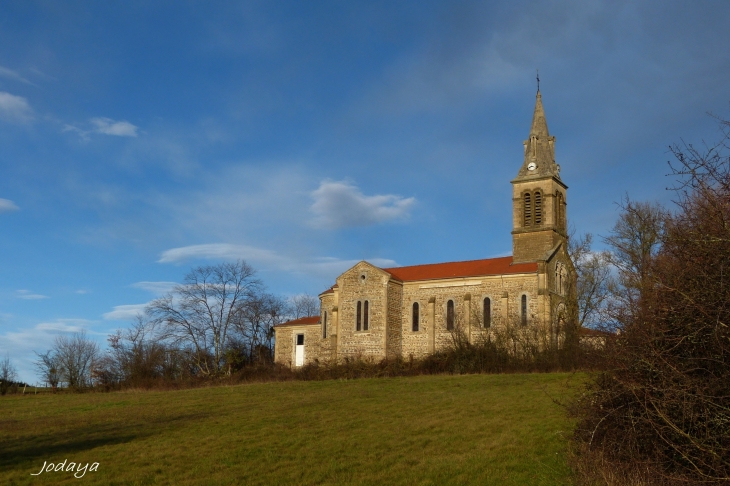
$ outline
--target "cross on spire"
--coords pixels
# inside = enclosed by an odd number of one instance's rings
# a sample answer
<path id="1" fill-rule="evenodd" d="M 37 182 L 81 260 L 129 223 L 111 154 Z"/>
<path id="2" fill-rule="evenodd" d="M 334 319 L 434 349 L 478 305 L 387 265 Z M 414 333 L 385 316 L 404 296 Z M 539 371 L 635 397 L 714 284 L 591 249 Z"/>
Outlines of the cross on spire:
<path id="1" fill-rule="evenodd" d="M 536 70 L 537 89 L 538 93 L 540 90 L 539 86 L 540 82 L 539 74 L 539 70 L 540 69 Z"/>

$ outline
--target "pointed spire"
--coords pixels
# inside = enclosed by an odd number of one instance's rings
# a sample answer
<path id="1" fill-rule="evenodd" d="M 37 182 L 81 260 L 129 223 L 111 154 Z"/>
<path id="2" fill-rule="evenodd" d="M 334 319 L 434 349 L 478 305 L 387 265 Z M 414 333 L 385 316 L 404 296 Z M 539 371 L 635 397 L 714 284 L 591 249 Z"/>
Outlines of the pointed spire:
<path id="1" fill-rule="evenodd" d="M 538 89 L 536 97 L 536 101 L 530 133 L 530 136 L 544 137 L 548 137 L 549 134 L 540 92 Z"/>
<path id="2" fill-rule="evenodd" d="M 518 173 L 518 178 L 526 178 L 552 176 L 559 178 L 559 168 L 555 162 L 554 155 L 554 146 L 555 138 L 549 135 L 548 127 L 542 101 L 541 94 L 538 88 L 530 133 L 528 138 L 524 143 L 524 162 Z"/>

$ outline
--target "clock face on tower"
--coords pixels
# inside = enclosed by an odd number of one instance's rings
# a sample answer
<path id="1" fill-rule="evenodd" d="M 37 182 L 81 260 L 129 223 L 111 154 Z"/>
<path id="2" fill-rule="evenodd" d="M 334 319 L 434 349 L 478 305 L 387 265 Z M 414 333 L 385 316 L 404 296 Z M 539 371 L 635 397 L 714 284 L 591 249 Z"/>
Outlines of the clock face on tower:
<path id="1" fill-rule="evenodd" d="M 536 163 L 532 162 L 528 164 L 527 168 L 531 171 L 535 170 L 537 167 Z"/>

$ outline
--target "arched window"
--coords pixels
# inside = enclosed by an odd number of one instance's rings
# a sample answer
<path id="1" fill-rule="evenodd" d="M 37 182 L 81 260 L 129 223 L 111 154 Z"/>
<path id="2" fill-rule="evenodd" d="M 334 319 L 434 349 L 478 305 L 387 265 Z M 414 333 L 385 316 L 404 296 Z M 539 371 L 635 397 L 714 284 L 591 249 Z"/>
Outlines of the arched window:
<path id="1" fill-rule="evenodd" d="M 523 226 L 527 227 L 531 226 L 532 222 L 532 213 L 531 198 L 530 193 L 524 193 L 524 199 L 523 216 L 524 220 L 523 222 Z"/>
<path id="2" fill-rule="evenodd" d="M 542 197 L 541 192 L 537 191 L 534 194 L 534 221 L 535 225 L 540 225 L 542 222 Z"/>
<path id="3" fill-rule="evenodd" d="M 414 332 L 418 332 L 419 330 L 419 304 L 416 302 L 413 303 L 412 312 L 412 331 Z"/>
<path id="4" fill-rule="evenodd" d="M 527 324 L 527 295 L 523 294 L 521 298 L 521 324 L 524 326 L 528 325 Z"/>
<path id="5" fill-rule="evenodd" d="M 357 303 L 356 316 L 356 331 L 361 331 L 362 329 L 362 302 L 358 301 Z"/>
<path id="6" fill-rule="evenodd" d="M 491 324 L 491 301 L 489 297 L 484 298 L 483 305 L 483 324 L 485 328 L 489 328 Z"/>
<path id="7" fill-rule="evenodd" d="M 323 317 L 322 332 L 322 336 L 323 338 L 327 338 L 327 313 L 325 310 Z"/>
<path id="8" fill-rule="evenodd" d="M 369 301 L 365 300 L 367 301 L 364 301 L 363 322 L 363 330 L 366 331 L 369 329 Z"/>
<path id="9" fill-rule="evenodd" d="M 455 315 L 454 308 L 454 301 L 450 299 L 447 303 L 446 324 L 447 330 L 453 330 L 454 328 Z"/>

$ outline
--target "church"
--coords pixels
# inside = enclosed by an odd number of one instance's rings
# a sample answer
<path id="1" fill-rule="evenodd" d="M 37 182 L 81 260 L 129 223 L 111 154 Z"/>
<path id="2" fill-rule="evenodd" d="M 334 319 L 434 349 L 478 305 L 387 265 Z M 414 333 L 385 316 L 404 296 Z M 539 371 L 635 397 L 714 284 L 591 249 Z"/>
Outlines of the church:
<path id="1" fill-rule="evenodd" d="M 539 326 L 557 342 L 568 296 L 574 288 L 574 271 L 567 250 L 567 186 L 560 178 L 560 167 L 555 160 L 555 138 L 549 134 L 539 89 L 529 135 L 524 144 L 524 159 L 512 182 L 512 256 L 470 261 L 438 263 L 382 269 L 363 260 L 340 275 L 333 286 L 320 294 L 320 315 L 302 318 L 275 326 L 275 362 L 292 367 L 314 363 L 338 362 L 348 359 L 418 358 L 451 347 L 456 331 L 471 343 L 483 339 L 500 326 Z"/>

